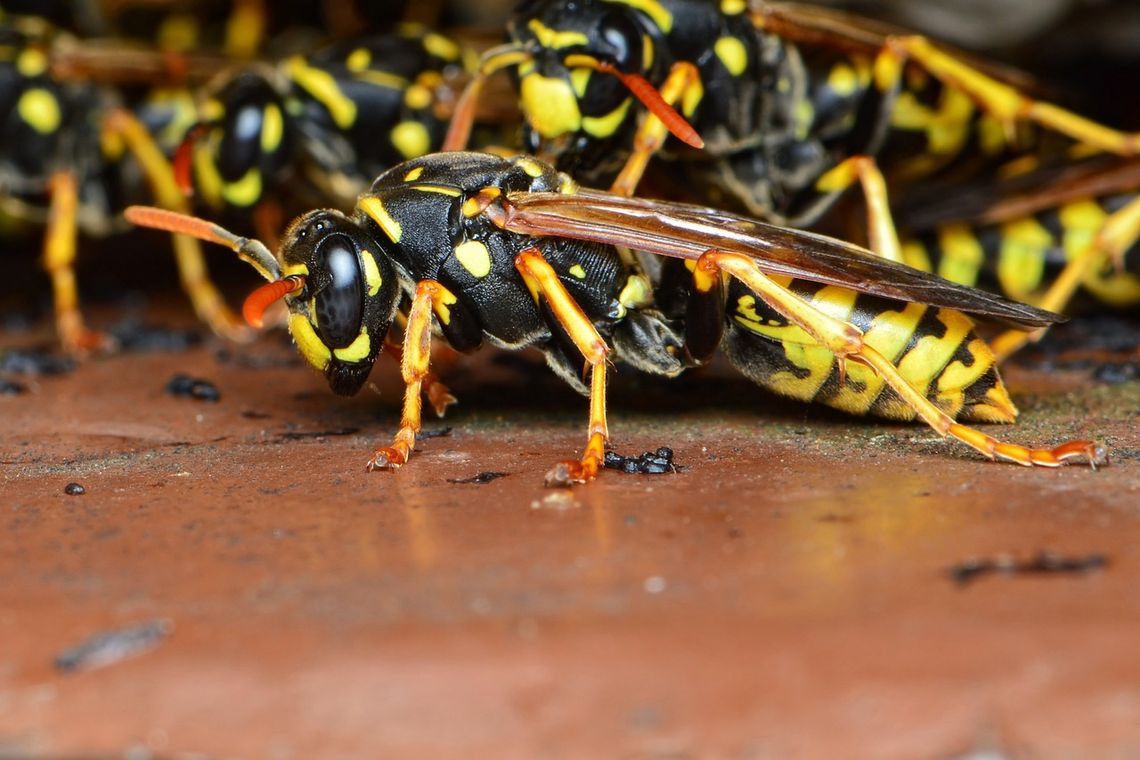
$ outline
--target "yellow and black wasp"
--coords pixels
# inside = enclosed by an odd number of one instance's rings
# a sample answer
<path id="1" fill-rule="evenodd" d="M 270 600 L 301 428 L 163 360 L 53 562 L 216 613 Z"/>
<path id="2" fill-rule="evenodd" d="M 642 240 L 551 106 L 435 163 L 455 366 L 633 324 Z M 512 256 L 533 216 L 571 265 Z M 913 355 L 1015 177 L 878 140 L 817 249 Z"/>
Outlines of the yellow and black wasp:
<path id="1" fill-rule="evenodd" d="M 918 35 L 852 15 L 808 5 L 741 0 L 528 0 L 520 4 L 509 27 L 509 43 L 488 52 L 467 96 L 474 101 L 485 78 L 498 69 L 511 69 L 517 77 L 520 105 L 526 117 L 524 145 L 584 183 L 632 195 L 653 155 L 662 158 L 656 178 L 702 203 L 738 210 L 769 221 L 800 227 L 815 226 L 840 195 L 856 183 L 863 186 L 869 210 L 868 234 L 871 250 L 894 261 L 902 261 L 889 203 L 943 174 L 959 182 L 990 180 L 997 164 L 1030 149 L 1042 156 L 1078 145 L 1126 156 L 1140 154 L 1140 135 L 1122 133 L 1025 94 L 1031 83 L 1012 71 L 978 61 Z M 643 89 L 658 90 L 697 130 L 699 142 L 677 129 L 667 111 L 651 105 L 652 117 L 635 103 Z M 444 147 L 456 147 L 464 142 L 465 118 L 459 118 Z M 1065 306 L 1051 295 L 1044 301 L 1055 309 Z M 666 127 L 683 139 L 669 141 Z"/>
<path id="2" fill-rule="evenodd" d="M 128 109 L 115 87 L 58 77 L 52 67 L 54 51 L 67 37 L 38 17 L 5 17 L 0 24 L 0 198 L 6 216 L 46 225 L 43 262 L 51 278 L 59 339 L 67 352 L 80 354 L 110 346 L 110 338 L 87 328 L 80 313 L 73 266 L 79 231 L 99 235 L 114 231 L 119 211 L 128 204 L 148 200 L 171 209 L 184 210 L 186 206 L 165 157 L 135 113 Z M 248 329 L 228 311 L 206 274 L 198 241 L 177 238 L 173 243 L 183 282 L 199 315 L 220 333 L 239 336 Z"/>
<path id="3" fill-rule="evenodd" d="M 651 373 L 672 377 L 707 360 L 723 344 L 732 363 L 754 380 L 784 382 L 792 395 L 804 389 L 893 417 L 919 419 L 989 456 L 1026 465 L 1056 466 L 1081 460 L 1094 466 L 1106 460 L 1102 447 L 1083 440 L 1044 450 L 1006 443 L 953 420 L 1010 419 L 1014 411 L 984 343 L 975 336 L 969 314 L 1029 328 L 1050 324 L 1057 315 L 1011 302 L 887 261 L 853 245 L 804 231 L 776 227 L 715 210 L 581 189 L 571 178 L 532 157 L 453 152 L 429 155 L 394 167 L 377 178 L 350 216 L 330 209 L 311 211 L 290 224 L 277 257 L 261 244 L 202 220 L 143 207 L 127 211 L 131 221 L 229 246 L 270 282 L 246 299 L 246 318 L 256 324 L 267 305 L 283 297 L 289 309 L 289 329 L 302 355 L 342 395 L 361 388 L 399 311 L 405 316 L 402 371 L 406 387 L 401 425 L 391 444 L 376 450 L 369 468 L 395 468 L 407 462 L 420 428 L 422 384 L 428 372 L 433 333 L 460 351 L 473 351 L 485 342 L 505 348 L 537 347 L 557 374 L 590 398 L 588 440 L 582 459 L 560 463 L 547 476 L 548 485 L 590 481 L 602 465 L 608 434 L 605 397 L 609 361 L 617 360 Z M 652 283 L 622 248 L 683 262 L 686 282 Z M 803 367 L 769 362 L 767 330 L 777 333 L 780 347 L 803 358 Z"/>

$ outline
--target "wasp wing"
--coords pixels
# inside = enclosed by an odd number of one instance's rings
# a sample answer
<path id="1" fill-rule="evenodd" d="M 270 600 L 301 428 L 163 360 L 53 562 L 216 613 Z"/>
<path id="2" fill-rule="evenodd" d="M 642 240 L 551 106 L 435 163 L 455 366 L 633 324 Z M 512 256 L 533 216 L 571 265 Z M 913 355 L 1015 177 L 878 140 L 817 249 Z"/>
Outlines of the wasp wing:
<path id="1" fill-rule="evenodd" d="M 502 216 L 492 219 L 506 230 L 542 237 L 563 237 L 621 246 L 657 255 L 694 260 L 710 249 L 750 255 L 764 272 L 844 287 L 887 298 L 949 308 L 1025 328 L 1043 326 L 1065 320 L 1059 315 L 950 282 L 937 276 L 883 259 L 858 246 L 811 232 L 776 226 L 698 206 L 623 197 L 598 191 L 582 190 L 574 194 L 513 192 L 502 201 Z"/>

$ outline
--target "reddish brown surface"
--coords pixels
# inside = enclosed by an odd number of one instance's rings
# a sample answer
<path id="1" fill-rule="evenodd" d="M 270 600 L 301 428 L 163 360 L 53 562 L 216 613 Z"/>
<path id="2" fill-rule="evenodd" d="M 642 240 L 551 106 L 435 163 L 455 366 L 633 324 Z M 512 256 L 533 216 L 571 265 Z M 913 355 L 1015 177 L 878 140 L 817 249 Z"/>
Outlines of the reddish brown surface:
<path id="1" fill-rule="evenodd" d="M 1140 383 L 1096 384 L 1087 371 L 1010 373 L 1023 424 L 990 431 L 1038 444 L 1094 433 L 1110 444 L 1116 460 L 1109 468 L 1036 471 L 988 463 L 918 427 L 868 423 L 769 400 L 742 380 L 714 374 L 667 384 L 614 376 L 611 425 L 623 454 L 672 444 L 685 471 L 669 476 L 626 476 L 608 470 L 597 483 L 568 492 L 541 489 L 543 471 L 583 444 L 586 406 L 538 368 L 460 363 L 444 373 L 462 401 L 448 418 L 451 435 L 427 441 L 398 473 L 365 473 L 370 448 L 395 431 L 399 392 L 390 362 L 374 375 L 384 394 L 337 400 L 307 369 L 281 365 L 293 352 L 273 336 L 235 354 L 272 364 L 266 369 L 216 359 L 213 346 L 172 354 L 130 354 L 91 362 L 66 377 L 34 380 L 30 393 L 0 400 L 0 756 L 85 757 L 143 747 L 162 757 L 591 757 L 952 757 L 982 747 L 1021 757 L 1132 757 L 1140 755 L 1140 446 L 1136 430 Z M 53 658 L 95 633 L 164 618 L 175 628 L 154 650 L 99 669 L 61 674 Z M 1105 554 L 1108 569 L 1080 576 L 987 576 L 961 588 L 946 571 L 965 559 L 1009 553 L 1027 557 L 1044 548 L 1066 555 Z M 169 396 L 162 387 L 178 370 L 211 379 L 223 393 L 217 404 Z M 508 473 L 485 485 L 449 483 L 484 471 Z M 85 496 L 63 494 L 71 480 L 85 485 Z"/>

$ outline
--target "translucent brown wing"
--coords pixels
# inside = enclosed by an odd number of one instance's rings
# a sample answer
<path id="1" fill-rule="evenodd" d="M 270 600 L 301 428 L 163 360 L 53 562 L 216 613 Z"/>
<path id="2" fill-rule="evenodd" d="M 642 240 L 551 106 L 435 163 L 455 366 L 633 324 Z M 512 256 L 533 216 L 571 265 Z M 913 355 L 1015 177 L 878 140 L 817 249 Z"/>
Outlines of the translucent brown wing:
<path id="1" fill-rule="evenodd" d="M 1059 315 L 946 281 L 938 276 L 885 260 L 855 245 L 810 232 L 776 226 L 706 208 L 668 202 L 633 199 L 597 191 L 582 190 L 574 194 L 544 193 L 511 193 L 502 202 L 503 214 L 492 213 L 495 223 L 507 230 L 542 237 L 552 236 L 605 243 L 669 257 L 694 259 L 711 249 L 747 254 L 767 273 L 845 287 L 883 297 L 944 307 L 1026 328 L 1042 326 L 1065 320 Z"/>

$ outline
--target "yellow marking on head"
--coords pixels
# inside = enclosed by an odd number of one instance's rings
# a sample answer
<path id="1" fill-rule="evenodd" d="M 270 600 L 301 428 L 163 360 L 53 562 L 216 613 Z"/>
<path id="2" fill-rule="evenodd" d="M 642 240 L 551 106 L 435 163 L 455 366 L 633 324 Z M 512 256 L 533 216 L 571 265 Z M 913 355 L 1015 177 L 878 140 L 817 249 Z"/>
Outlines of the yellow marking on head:
<path id="1" fill-rule="evenodd" d="M 1033 217 L 1029 217 L 1005 223 L 1001 227 L 1001 240 L 997 271 L 997 276 L 1003 292 L 1011 299 L 1023 301 L 1029 300 L 1043 279 L 1048 251 L 1054 244 L 1053 235 Z"/>
<path id="2" fill-rule="evenodd" d="M 366 327 L 362 327 L 361 331 L 349 346 L 333 350 L 333 355 L 341 361 L 357 363 L 366 360 L 370 353 L 371 349 L 371 341 Z"/>
<path id="3" fill-rule="evenodd" d="M 286 64 L 288 74 L 298 85 L 327 109 L 336 125 L 344 130 L 351 127 L 356 118 L 357 111 L 355 103 L 342 92 L 331 74 L 318 68 L 311 66 L 300 56 L 293 56 Z"/>
<path id="4" fill-rule="evenodd" d="M 722 13 L 726 15 L 736 15 L 742 13 L 746 10 L 748 5 L 747 0 L 721 0 L 720 8 Z"/>
<path id="5" fill-rule="evenodd" d="M 629 276 L 623 288 L 618 296 L 619 303 L 625 307 L 635 309 L 644 307 L 652 303 L 653 297 L 653 290 L 649 279 L 643 274 L 635 274 Z"/>
<path id="6" fill-rule="evenodd" d="M 984 262 L 984 251 L 980 243 L 968 225 L 962 223 L 939 228 L 938 237 L 942 255 L 937 274 L 956 283 L 972 286 L 977 282 L 979 270 Z"/>
<path id="7" fill-rule="evenodd" d="M 594 70 L 584 67 L 571 69 L 570 74 L 571 86 L 578 97 L 584 97 L 592 74 Z"/>
<path id="8" fill-rule="evenodd" d="M 383 284 L 383 279 L 379 271 L 375 254 L 365 249 L 362 253 L 361 257 L 363 273 L 367 287 L 367 294 L 370 296 L 376 296 Z"/>
<path id="9" fill-rule="evenodd" d="M 616 108 L 608 114 L 598 117 L 583 116 L 582 121 L 582 130 L 595 137 L 604 138 L 614 134 L 627 116 L 631 103 L 631 99 L 627 98 Z"/>
<path id="10" fill-rule="evenodd" d="M 522 78 L 520 89 L 520 97 L 528 120 L 533 128 L 544 138 L 555 138 L 568 133 L 577 132 L 581 126 L 581 115 L 578 107 L 577 98 L 570 85 L 565 80 L 546 77 L 539 74 L 530 74 Z"/>
<path id="11" fill-rule="evenodd" d="M 448 61 L 458 60 L 461 56 L 461 49 L 459 45 L 448 38 L 436 33 L 428 33 L 423 39 L 423 46 L 429 53 L 441 59 Z"/>
<path id="12" fill-rule="evenodd" d="M 467 218 L 473 218 L 479 215 L 487 206 L 501 195 L 501 189 L 492 186 L 481 189 L 476 195 L 469 198 L 464 202 L 461 208 L 462 214 Z"/>
<path id="13" fill-rule="evenodd" d="M 604 0 L 611 3 L 629 6 L 644 13 L 651 18 L 655 25 L 667 34 L 671 31 L 673 24 L 673 15 L 657 0 Z"/>
<path id="14" fill-rule="evenodd" d="M 221 193 L 226 202 L 235 207 L 246 208 L 253 206 L 261 198 L 263 190 L 262 179 L 258 168 L 252 167 L 240 179 L 230 182 L 224 182 L 221 188 Z"/>
<path id="15" fill-rule="evenodd" d="M 473 276 L 480 279 L 486 276 L 490 273 L 492 266 L 491 256 L 485 244 L 477 240 L 468 240 L 455 247 L 454 252 L 456 258 L 463 267 Z"/>
<path id="16" fill-rule="evenodd" d="M 652 67 L 655 55 L 655 49 L 653 39 L 647 34 L 642 34 L 642 40 L 643 66 L 642 71 L 648 72 Z"/>
<path id="17" fill-rule="evenodd" d="M 404 102 L 407 107 L 416 110 L 422 110 L 431 106 L 433 98 L 431 91 L 419 84 L 412 84 L 406 90 L 404 96 Z"/>
<path id="18" fill-rule="evenodd" d="M 584 280 L 587 274 L 584 268 L 579 264 L 575 264 L 569 268 L 568 273 L 577 279 Z"/>
<path id="19" fill-rule="evenodd" d="M 410 189 L 423 192 L 435 193 L 452 197 L 461 197 L 462 191 L 457 188 L 451 186 L 428 184 L 413 184 Z"/>
<path id="20" fill-rule="evenodd" d="M 306 277 L 309 275 L 309 271 L 305 263 L 298 263 L 285 266 L 282 270 L 282 277 L 297 275 L 296 276 Z"/>
<path id="21" fill-rule="evenodd" d="M 351 71 L 362 71 L 366 69 L 370 66 L 372 59 L 371 52 L 366 48 L 361 47 L 354 50 L 346 57 L 346 67 Z"/>
<path id="22" fill-rule="evenodd" d="M 17 111 L 21 119 L 39 133 L 44 134 L 50 134 L 59 128 L 62 118 L 59 102 L 53 94 L 43 88 L 32 88 L 22 94 L 17 103 Z"/>
<path id="23" fill-rule="evenodd" d="M 426 127 L 422 123 L 411 121 L 405 121 L 396 125 L 391 131 L 390 136 L 393 146 L 406 158 L 413 158 L 427 154 L 431 148 L 431 138 Z"/>
<path id="24" fill-rule="evenodd" d="M 402 179 L 406 182 L 412 182 L 418 179 L 422 174 L 424 170 L 424 166 L 419 166 L 410 170 Z"/>
<path id="25" fill-rule="evenodd" d="M 747 49 L 741 40 L 730 36 L 725 36 L 718 39 L 714 44 L 714 50 L 718 58 L 732 76 L 740 76 L 746 69 L 748 62 L 748 54 Z"/>
<path id="26" fill-rule="evenodd" d="M 22 51 L 17 58 L 16 63 L 16 67 L 19 74 L 24 77 L 30 78 L 38 76 L 44 73 L 48 67 L 48 58 L 42 51 L 34 48 L 29 48 Z"/>
<path id="27" fill-rule="evenodd" d="M 261 147 L 264 152 L 272 152 L 280 148 L 284 127 L 284 122 L 280 109 L 274 104 L 269 104 L 264 108 L 262 128 L 260 139 Z"/>
<path id="28" fill-rule="evenodd" d="M 364 211 L 371 219 L 377 223 L 392 242 L 398 243 L 402 235 L 401 224 L 389 215 L 379 198 L 369 195 L 364 195 L 358 201 L 358 207 Z"/>
<path id="29" fill-rule="evenodd" d="M 531 19 L 528 23 L 528 27 L 542 46 L 549 49 L 560 49 L 573 46 L 587 46 L 589 42 L 587 35 L 581 32 L 573 31 L 557 31 L 546 26 L 536 19 Z"/>
<path id="30" fill-rule="evenodd" d="M 299 313 L 291 312 L 288 318 L 288 328 L 299 351 L 304 359 L 313 367 L 322 372 L 326 370 L 331 360 L 331 353 L 328 347 L 322 342 L 308 318 Z"/>
<path id="31" fill-rule="evenodd" d="M 542 177 L 545 172 L 544 166 L 536 160 L 528 156 L 519 156 L 514 161 L 515 165 L 522 169 L 527 175 L 533 178 L 537 178 Z"/>

